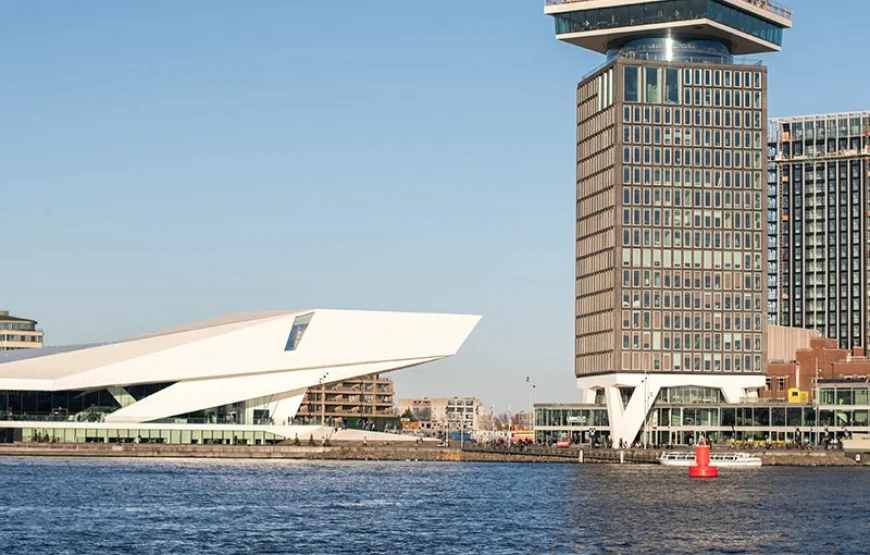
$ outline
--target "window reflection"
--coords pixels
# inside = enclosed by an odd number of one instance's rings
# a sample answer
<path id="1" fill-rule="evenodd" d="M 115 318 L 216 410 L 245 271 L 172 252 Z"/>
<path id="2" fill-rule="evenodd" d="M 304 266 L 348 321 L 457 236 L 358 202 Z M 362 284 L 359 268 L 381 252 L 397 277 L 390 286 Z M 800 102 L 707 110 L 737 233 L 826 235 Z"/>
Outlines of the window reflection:
<path id="1" fill-rule="evenodd" d="M 626 66 L 624 70 L 624 102 L 639 102 L 639 68 L 632 66 Z"/>

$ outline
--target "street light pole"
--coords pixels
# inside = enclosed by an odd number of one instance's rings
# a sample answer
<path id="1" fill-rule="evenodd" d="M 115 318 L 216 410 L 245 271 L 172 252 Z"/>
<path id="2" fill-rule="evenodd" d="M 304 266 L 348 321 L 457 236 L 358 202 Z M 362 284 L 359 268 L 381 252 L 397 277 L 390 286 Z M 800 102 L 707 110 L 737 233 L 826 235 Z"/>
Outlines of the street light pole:
<path id="1" fill-rule="evenodd" d="M 508 435 L 507 445 L 510 449 L 512 442 L 512 438 L 511 431 L 512 421 L 511 408 L 510 403 L 507 411 L 508 423 L 507 421 Z"/>
<path id="2" fill-rule="evenodd" d="M 816 412 L 815 425 L 816 423 L 816 433 L 815 444 L 817 448 L 819 444 L 820 434 L 820 400 L 819 396 L 820 392 L 819 383 L 821 372 L 821 370 L 818 365 L 818 355 L 815 358 L 815 392 L 814 397 Z"/>
<path id="3" fill-rule="evenodd" d="M 643 439 L 644 448 L 647 449 L 649 431 L 648 430 L 648 414 L 649 410 L 648 405 L 649 401 L 648 386 L 648 374 L 645 370 L 644 375 L 644 412 L 643 419 L 644 417 L 643 434 L 644 438 Z"/>
<path id="4" fill-rule="evenodd" d="M 324 370 L 322 365 L 322 373 L 321 377 L 318 382 L 320 387 L 321 401 L 321 443 L 325 445 L 325 380 L 329 373 Z"/>
<path id="5" fill-rule="evenodd" d="M 526 382 L 529 386 L 528 390 L 529 402 L 529 418 L 530 416 L 529 425 L 530 431 L 532 434 L 532 439 L 533 443 L 535 442 L 534 429 L 534 409 L 532 399 L 532 393 L 536 386 L 530 382 L 530 377 L 526 376 Z"/>
<path id="6" fill-rule="evenodd" d="M 450 445 L 450 411 L 448 410 L 444 417 L 444 423 L 445 427 L 444 432 L 444 443 L 446 443 L 448 448 Z"/>

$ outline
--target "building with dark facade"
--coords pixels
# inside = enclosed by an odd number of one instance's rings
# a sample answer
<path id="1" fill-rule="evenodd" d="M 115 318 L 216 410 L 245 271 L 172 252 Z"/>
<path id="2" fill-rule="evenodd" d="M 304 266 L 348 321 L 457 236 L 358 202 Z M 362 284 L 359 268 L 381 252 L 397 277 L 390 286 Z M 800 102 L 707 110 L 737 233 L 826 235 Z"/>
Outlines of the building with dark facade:
<path id="1" fill-rule="evenodd" d="M 860 112 L 779 118 L 771 119 L 770 126 L 768 189 L 768 311 L 771 321 L 786 326 L 802 327 L 819 331 L 822 336 L 835 339 L 841 348 L 867 347 L 870 318 L 868 302 L 868 219 L 870 215 L 870 200 L 868 196 L 868 173 L 870 169 L 870 112 Z"/>
<path id="2" fill-rule="evenodd" d="M 780 51 L 783 31 L 791 26 L 791 12 L 770 2 L 757 0 L 547 0 L 545 12 L 555 18 L 557 39 L 606 55 L 606 62 L 582 80 L 577 88 L 575 371 L 586 404 L 604 398 L 608 407 L 610 431 L 615 441 L 633 442 L 654 402 L 671 388 L 702 387 L 720 393 L 727 402 L 737 402 L 763 387 L 766 361 L 765 311 L 766 247 L 767 71 L 763 64 L 742 62 L 734 56 Z"/>

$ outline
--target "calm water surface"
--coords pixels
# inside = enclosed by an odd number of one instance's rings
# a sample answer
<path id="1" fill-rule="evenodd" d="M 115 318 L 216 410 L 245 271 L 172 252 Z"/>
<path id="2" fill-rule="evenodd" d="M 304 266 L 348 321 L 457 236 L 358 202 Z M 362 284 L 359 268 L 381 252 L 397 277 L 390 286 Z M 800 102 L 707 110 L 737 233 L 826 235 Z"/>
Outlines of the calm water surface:
<path id="1" fill-rule="evenodd" d="M 638 466 L 344 462 L 74 459 L 0 458 L 0 554 L 142 553 L 147 554 L 302 553 L 346 554 L 367 553 L 692 553 L 870 553 L 870 471 L 858 468 L 830 469 L 768 468 L 757 470 L 727 470 L 717 481 L 689 481 L 685 470 Z"/>

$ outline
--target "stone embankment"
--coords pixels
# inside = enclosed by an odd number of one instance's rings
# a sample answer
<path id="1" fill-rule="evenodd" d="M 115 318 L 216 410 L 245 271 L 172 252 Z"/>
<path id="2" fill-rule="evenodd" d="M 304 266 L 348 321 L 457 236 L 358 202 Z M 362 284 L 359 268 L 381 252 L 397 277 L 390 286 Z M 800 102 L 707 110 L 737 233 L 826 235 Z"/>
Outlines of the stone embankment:
<path id="1" fill-rule="evenodd" d="M 430 445 L 402 444 L 369 445 L 349 444 L 332 446 L 288 445 L 251 446 L 210 445 L 110 444 L 33 444 L 0 444 L 0 456 L 108 457 L 153 458 L 283 459 L 327 460 L 430 461 L 459 462 L 595 463 L 602 464 L 655 464 L 662 451 L 652 450 L 626 450 L 622 452 L 614 449 L 561 450 L 549 449 L 508 450 L 502 449 L 464 449 L 435 447 Z M 762 457 L 764 466 L 800 466 L 809 467 L 854 466 L 858 464 L 840 451 L 784 451 L 758 451 L 752 453 Z"/>
<path id="2" fill-rule="evenodd" d="M 426 445 L 407 444 L 377 445 L 300 446 L 286 445 L 258 446 L 129 444 L 114 445 L 100 444 L 35 444 L 0 444 L 0 456 L 106 457 L 153 458 L 220 458 L 243 459 L 292 459 L 325 460 L 439 461 L 456 462 L 468 461 L 481 462 L 577 462 L 563 457 L 485 452 L 468 452 L 453 448 L 443 448 Z"/>
<path id="3" fill-rule="evenodd" d="M 768 451 L 761 454 L 762 462 L 763 466 L 792 466 L 815 467 L 846 466 L 860 466 L 853 459 L 846 457 L 842 451 Z"/>

